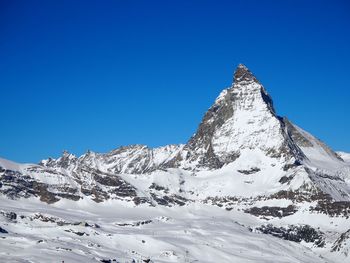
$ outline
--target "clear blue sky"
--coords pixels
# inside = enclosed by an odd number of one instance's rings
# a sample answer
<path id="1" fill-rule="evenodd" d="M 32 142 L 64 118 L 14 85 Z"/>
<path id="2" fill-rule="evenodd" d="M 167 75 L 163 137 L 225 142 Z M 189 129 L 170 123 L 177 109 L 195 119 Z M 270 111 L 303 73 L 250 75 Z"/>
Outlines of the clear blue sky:
<path id="1" fill-rule="evenodd" d="M 138 143 L 156 146 L 172 143 L 184 143 L 195 131 L 204 113 L 222 89 L 231 84 L 233 71 L 238 63 L 244 63 L 254 72 L 272 96 L 279 115 L 286 116 L 298 125 L 309 131 L 337 150 L 350 150 L 350 1 L 342 1 L 158 1 L 30 1 L 0 0 L 0 77 L 1 103 L 0 156 L 20 162 L 35 162 L 48 157 L 58 157 L 64 149 L 79 155 L 89 149 L 99 152 L 106 152 L 119 146 Z"/>

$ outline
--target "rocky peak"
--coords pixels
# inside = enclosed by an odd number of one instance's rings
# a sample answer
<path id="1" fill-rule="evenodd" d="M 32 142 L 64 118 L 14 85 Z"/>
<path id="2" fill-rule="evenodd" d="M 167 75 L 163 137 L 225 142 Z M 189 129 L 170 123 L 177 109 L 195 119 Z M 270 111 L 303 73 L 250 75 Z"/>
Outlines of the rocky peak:
<path id="1" fill-rule="evenodd" d="M 234 81 L 231 87 L 222 91 L 214 103 L 205 114 L 197 131 L 184 148 L 188 150 L 187 161 L 196 163 L 200 166 L 212 168 L 218 168 L 227 163 L 234 161 L 240 154 L 241 150 L 247 148 L 251 149 L 258 148 L 266 152 L 276 151 L 281 145 L 284 139 L 280 122 L 275 113 L 272 100 L 268 93 L 249 69 L 241 63 L 236 69 L 234 73 Z"/>
<path id="2" fill-rule="evenodd" d="M 64 160 L 69 160 L 76 159 L 76 156 L 74 154 L 70 153 L 66 150 L 64 150 L 62 154 L 62 155 L 61 159 Z"/>
<path id="3" fill-rule="evenodd" d="M 258 80 L 248 68 L 241 63 L 235 70 L 233 83 L 231 88 L 233 93 L 244 102 L 244 105 L 250 107 L 253 101 L 261 99 L 261 101 L 271 112 L 271 113 L 275 114 L 275 112 L 272 99 L 265 89 Z"/>
<path id="4" fill-rule="evenodd" d="M 254 75 L 252 73 L 245 65 L 241 64 L 239 64 L 235 71 L 234 76 L 234 78 L 233 83 L 237 83 L 242 81 L 249 82 L 258 82 L 258 81 Z"/>
<path id="5" fill-rule="evenodd" d="M 70 153 L 66 150 L 64 150 L 62 154 L 62 156 L 57 159 L 49 158 L 40 162 L 39 165 L 49 167 L 53 167 L 51 168 L 58 167 L 67 168 L 72 164 L 76 162 L 77 158 L 75 155 Z"/>

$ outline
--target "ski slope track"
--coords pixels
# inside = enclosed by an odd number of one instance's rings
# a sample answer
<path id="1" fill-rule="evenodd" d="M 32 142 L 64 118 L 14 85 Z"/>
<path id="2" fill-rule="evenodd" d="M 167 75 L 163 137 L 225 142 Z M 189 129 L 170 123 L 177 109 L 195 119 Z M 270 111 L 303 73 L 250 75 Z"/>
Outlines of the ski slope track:
<path id="1" fill-rule="evenodd" d="M 204 116 L 195 134 L 184 145 L 169 145 L 157 148 L 150 148 L 144 145 L 124 146 L 107 153 L 88 152 L 81 156 L 76 156 L 65 151 L 59 159 L 48 158 L 37 164 L 20 164 L 0 158 L 0 262 L 219 262 L 350 262 L 350 154 L 343 152 L 335 152 L 324 143 L 286 118 L 278 116 L 274 108 L 272 99 L 262 85 L 246 66 L 240 64 L 235 71 L 232 86 L 222 91 Z"/>

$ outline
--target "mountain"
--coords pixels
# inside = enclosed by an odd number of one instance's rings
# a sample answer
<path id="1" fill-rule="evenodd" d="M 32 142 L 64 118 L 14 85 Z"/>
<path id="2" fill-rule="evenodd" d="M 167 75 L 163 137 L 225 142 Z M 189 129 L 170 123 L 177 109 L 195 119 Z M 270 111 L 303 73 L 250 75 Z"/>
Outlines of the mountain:
<path id="1" fill-rule="evenodd" d="M 218 262 L 251 261 L 261 262 L 260 256 L 252 256 L 257 250 L 257 244 L 250 241 L 262 238 L 277 246 L 271 251 L 264 251 L 267 263 L 278 250 L 279 244 L 289 251 L 286 259 L 280 262 L 316 262 L 321 254 L 325 262 L 350 260 L 346 243 L 349 239 L 350 224 L 347 220 L 350 210 L 350 169 L 349 154 L 341 152 L 336 153 L 325 144 L 284 117 L 277 116 L 272 99 L 263 86 L 247 67 L 240 63 L 235 72 L 232 86 L 223 90 L 205 114 L 195 134 L 183 145 L 169 145 L 153 149 L 143 145 L 124 146 L 107 153 L 97 153 L 90 151 L 79 157 L 65 151 L 60 158 L 43 160 L 38 164 L 18 164 L 0 158 L 0 193 L 4 204 L 11 201 L 11 205 L 6 205 L 10 211 L 2 212 L 5 221 L 14 232 L 21 227 L 24 235 L 28 221 L 34 221 L 32 228 L 39 229 L 47 227 L 47 221 L 67 228 L 73 234 L 77 232 L 77 226 L 62 219 L 62 215 L 82 221 L 86 217 L 96 221 L 99 209 L 103 210 L 101 225 L 106 224 L 105 234 L 130 227 L 137 236 L 142 230 L 137 227 L 149 224 L 149 230 L 156 231 L 163 227 L 188 228 L 189 234 L 207 227 L 211 220 L 210 213 L 216 212 L 212 216 L 220 215 L 212 233 L 205 233 L 218 239 L 210 245 L 212 252 L 211 257 L 221 258 Z M 201 238 L 195 233 L 187 256 L 186 248 L 178 249 L 180 243 L 172 244 L 177 248 L 162 258 L 154 250 L 151 257 L 160 262 L 186 262 L 185 257 L 204 262 L 203 258 L 195 250 L 195 240 Z M 132 207 L 136 212 L 132 217 L 139 218 L 135 222 L 115 223 L 109 220 L 109 210 L 118 208 L 125 213 L 124 219 L 133 214 L 129 211 Z M 242 256 L 221 251 L 217 246 L 226 246 L 227 242 L 233 243 L 232 249 L 245 250 Z M 232 241 L 232 236 L 221 239 L 221 228 L 236 234 L 242 238 L 240 245 Z M 151 245 L 170 244 L 171 230 L 165 239 L 154 238 Z M 143 257 L 118 249 L 125 261 Z M 311 257 L 301 258 L 294 251 L 305 251 L 305 246 L 312 249 Z M 91 211 L 80 218 L 78 214 L 66 212 L 68 208 Z M 78 242 L 96 242 L 97 230 Z M 92 261 L 101 260 L 101 248 L 95 247 Z M 23 213 L 24 218 L 7 221 L 11 212 L 16 214 Z M 33 209 L 18 209 L 15 204 L 29 204 Z M 199 228 L 182 224 L 192 218 Z M 251 255 L 247 257 L 247 246 L 241 244 L 251 244 Z M 170 226 L 168 220 L 159 222 L 164 217 L 177 222 Z M 113 251 L 104 243 L 106 255 Z M 232 218 L 238 225 L 226 226 Z M 82 248 L 64 255 L 79 254 L 78 250 L 87 250 Z M 43 210 L 57 215 L 42 215 Z M 137 247 L 143 254 L 149 251 Z M 46 241 L 55 243 L 52 236 Z M 73 239 L 65 244 L 72 244 L 77 241 Z M 56 226 L 55 231 L 62 234 Z M 151 213 L 159 216 L 152 218 Z M 204 238 L 202 242 L 211 242 Z M 6 238 L 1 241 L 6 245 Z M 32 212 L 41 211 L 39 215 Z"/>
<path id="2" fill-rule="evenodd" d="M 350 161 L 350 154 L 345 152 L 337 152 L 337 153 L 344 161 L 349 163 Z"/>

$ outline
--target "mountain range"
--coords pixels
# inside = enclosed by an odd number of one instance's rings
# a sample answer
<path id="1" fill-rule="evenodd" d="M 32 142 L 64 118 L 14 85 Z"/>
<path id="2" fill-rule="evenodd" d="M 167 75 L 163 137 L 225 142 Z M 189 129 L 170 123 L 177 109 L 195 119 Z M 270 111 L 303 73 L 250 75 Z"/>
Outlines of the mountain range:
<path id="1" fill-rule="evenodd" d="M 0 158 L 0 258 L 5 262 L 46 262 L 51 260 L 72 262 L 350 262 L 350 223 L 348 219 L 350 212 L 350 154 L 334 151 L 324 143 L 275 111 L 272 99 L 264 87 L 247 67 L 241 64 L 235 70 L 232 86 L 222 91 L 205 114 L 194 135 L 184 144 L 152 148 L 145 145 L 124 146 L 106 153 L 87 152 L 81 156 L 76 156 L 66 151 L 57 159 L 49 158 L 36 164 L 20 164 Z"/>

